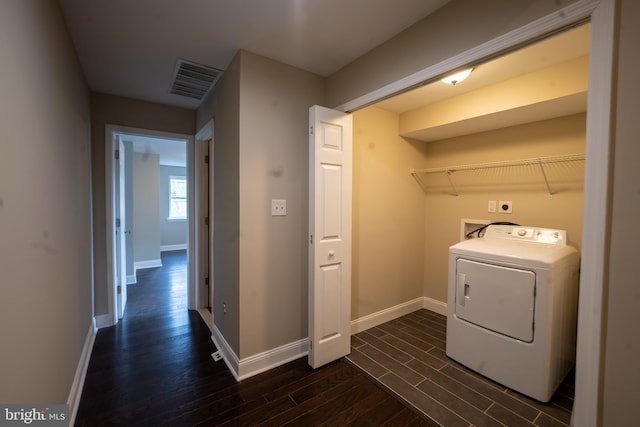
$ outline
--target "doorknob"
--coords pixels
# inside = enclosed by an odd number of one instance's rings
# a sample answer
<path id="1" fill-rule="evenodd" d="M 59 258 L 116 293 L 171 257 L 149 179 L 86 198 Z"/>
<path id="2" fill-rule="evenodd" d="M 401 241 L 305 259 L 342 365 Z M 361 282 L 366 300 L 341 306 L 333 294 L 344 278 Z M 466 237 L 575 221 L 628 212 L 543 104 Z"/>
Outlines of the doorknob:
<path id="1" fill-rule="evenodd" d="M 335 251 L 333 250 L 329 250 L 328 255 L 328 256 L 330 259 L 334 257 L 335 255 Z"/>

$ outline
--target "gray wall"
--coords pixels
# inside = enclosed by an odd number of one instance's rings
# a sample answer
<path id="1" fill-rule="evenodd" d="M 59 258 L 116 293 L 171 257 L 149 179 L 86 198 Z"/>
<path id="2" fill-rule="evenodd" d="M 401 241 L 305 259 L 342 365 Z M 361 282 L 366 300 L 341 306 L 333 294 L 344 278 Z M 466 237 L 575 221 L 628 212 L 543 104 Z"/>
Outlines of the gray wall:
<path id="1" fill-rule="evenodd" d="M 198 110 L 198 124 L 203 125 L 214 115 L 214 183 L 215 317 L 214 322 L 234 351 L 242 359 L 307 337 L 307 296 L 308 114 L 308 107 L 323 102 L 323 78 L 248 52 L 240 51 L 214 92 Z M 271 198 L 287 199 L 287 217 L 272 218 L 270 214 Z M 222 304 L 226 304 L 226 315 L 222 309 Z"/>
<path id="2" fill-rule="evenodd" d="M 640 159 L 638 104 L 640 97 L 640 84 L 637 77 L 640 73 L 640 57 L 638 53 L 640 3 L 634 0 L 620 0 L 620 29 L 618 38 L 619 46 L 616 79 L 617 90 L 614 94 L 615 106 L 615 141 L 613 165 L 613 178 L 611 212 L 611 238 L 608 263 L 607 297 L 605 311 L 607 315 L 605 327 L 606 338 L 604 374 L 603 426 L 614 426 L 633 425 L 640 417 L 640 406 L 638 402 L 638 390 L 640 386 L 640 334 L 637 329 L 640 324 L 640 311 L 637 306 L 640 301 L 640 281 L 638 277 L 638 255 L 640 251 L 640 171 L 637 164 Z"/>
<path id="3" fill-rule="evenodd" d="M 195 111 L 153 103 L 93 92 L 91 96 L 91 123 L 92 169 L 93 218 L 94 232 L 93 237 L 94 259 L 94 309 L 96 315 L 106 314 L 108 310 L 108 294 L 109 286 L 106 279 L 106 243 L 105 170 L 105 125 L 109 124 L 183 134 L 195 134 Z"/>
<path id="4" fill-rule="evenodd" d="M 170 177 L 174 176 L 186 178 L 186 167 L 160 165 L 160 191 L 159 195 L 160 229 L 160 244 L 161 248 L 168 245 L 187 245 L 187 221 L 168 221 L 169 214 L 170 188 Z"/>
<path id="5" fill-rule="evenodd" d="M 160 259 L 160 172 L 159 155 L 151 153 L 141 153 L 133 152 L 133 238 L 134 262 L 156 261 Z"/>
<path id="6" fill-rule="evenodd" d="M 92 324 L 91 193 L 89 92 L 56 1 L 1 1 L 0 6 L 0 62 L 3 68 L 0 83 L 0 259 L 0 341 L 0 403 L 66 403 L 85 340 Z"/>
<path id="7" fill-rule="evenodd" d="M 285 345 L 308 337 L 308 275 L 307 271 L 308 223 L 308 133 L 309 107 L 323 102 L 323 79 L 316 75 L 246 52 L 241 52 L 240 123 L 240 349 L 239 357 L 243 358 Z M 283 217 L 271 217 L 271 199 L 287 199 L 287 215 Z"/>
<path id="8" fill-rule="evenodd" d="M 237 54 L 212 93 L 203 102 L 197 113 L 197 129 L 203 126 L 215 116 L 214 131 L 214 163 L 213 167 L 214 183 L 214 251 L 215 255 L 214 276 L 214 324 L 237 355 L 240 347 L 239 316 L 240 311 L 239 258 L 239 179 L 240 97 L 240 60 Z M 230 308 L 225 315 L 223 308 L 224 303 Z"/>

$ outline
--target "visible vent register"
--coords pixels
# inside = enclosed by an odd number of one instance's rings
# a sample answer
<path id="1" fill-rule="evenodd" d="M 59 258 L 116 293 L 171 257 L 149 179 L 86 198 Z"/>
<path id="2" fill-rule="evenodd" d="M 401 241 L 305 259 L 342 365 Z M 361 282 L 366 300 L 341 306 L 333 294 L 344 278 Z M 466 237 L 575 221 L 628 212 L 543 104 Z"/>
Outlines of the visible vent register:
<path id="1" fill-rule="evenodd" d="M 178 59 L 175 69 L 170 93 L 193 98 L 198 100 L 202 100 L 214 85 L 222 74 L 222 70 L 217 69 Z"/>

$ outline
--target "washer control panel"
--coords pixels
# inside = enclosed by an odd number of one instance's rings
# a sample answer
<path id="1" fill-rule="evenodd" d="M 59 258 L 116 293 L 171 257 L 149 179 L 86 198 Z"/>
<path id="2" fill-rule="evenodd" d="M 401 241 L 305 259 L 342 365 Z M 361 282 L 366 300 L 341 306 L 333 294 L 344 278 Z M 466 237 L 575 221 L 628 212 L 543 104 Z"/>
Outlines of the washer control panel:
<path id="1" fill-rule="evenodd" d="M 490 239 L 508 239 L 559 245 L 566 245 L 566 230 L 560 230 L 525 226 L 505 225 L 489 225 L 483 237 Z"/>

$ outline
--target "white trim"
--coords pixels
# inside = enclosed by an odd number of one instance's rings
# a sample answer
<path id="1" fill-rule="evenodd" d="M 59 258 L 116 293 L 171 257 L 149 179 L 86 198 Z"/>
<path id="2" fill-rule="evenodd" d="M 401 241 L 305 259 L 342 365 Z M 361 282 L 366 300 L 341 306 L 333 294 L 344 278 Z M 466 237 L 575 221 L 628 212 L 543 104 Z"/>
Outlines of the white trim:
<path id="1" fill-rule="evenodd" d="M 309 339 L 305 338 L 240 360 L 218 329 L 216 325 L 213 325 L 211 338 L 214 344 L 221 354 L 227 366 L 237 381 L 241 381 L 276 367 L 308 355 L 308 347 Z"/>
<path id="2" fill-rule="evenodd" d="M 239 372 L 239 360 L 237 356 L 233 350 L 215 324 L 213 324 L 211 338 L 215 346 L 221 354 L 225 363 L 229 369 L 236 380 L 239 381 L 238 370 Z"/>
<path id="3" fill-rule="evenodd" d="M 309 345 L 309 339 L 305 338 L 255 355 L 240 360 L 237 380 L 240 381 L 302 357 L 308 355 Z"/>
<path id="4" fill-rule="evenodd" d="M 195 263 L 190 261 L 194 253 L 195 230 L 194 226 L 195 220 L 194 214 L 195 210 L 194 191 L 194 173 L 195 143 L 192 135 L 174 133 L 116 125 L 105 124 L 105 213 L 106 231 L 105 235 L 106 255 L 106 267 L 107 305 L 108 315 L 112 317 L 111 325 L 115 325 L 118 321 L 116 308 L 117 290 L 114 281 L 115 272 L 113 236 L 115 235 L 114 223 L 113 182 L 113 166 L 114 134 L 124 134 L 150 136 L 160 138 L 181 140 L 186 141 L 187 157 L 188 207 L 188 221 L 189 225 L 187 238 L 188 280 L 188 309 L 195 309 Z"/>
<path id="5" fill-rule="evenodd" d="M 213 311 L 214 281 L 214 253 L 213 249 L 214 235 L 214 198 L 213 194 L 214 166 L 214 121 L 212 117 L 196 134 L 194 148 L 194 192 L 195 196 L 194 211 L 194 248 L 195 271 L 194 302 L 196 308 L 210 307 Z M 201 156 L 209 154 L 209 161 L 207 165 L 201 160 Z M 209 216 L 208 226 L 204 225 L 205 211 Z M 207 267 L 209 283 L 206 285 Z M 212 323 L 214 315 L 212 311 Z"/>
<path id="6" fill-rule="evenodd" d="M 126 284 L 128 285 L 137 283 L 137 277 L 134 268 L 134 274 L 126 276 Z"/>
<path id="7" fill-rule="evenodd" d="M 609 191 L 611 179 L 611 145 L 614 101 L 612 97 L 614 76 L 614 59 L 616 0 L 602 0 L 592 15 L 587 117 L 586 151 L 580 285 L 578 319 L 575 396 L 571 425 L 593 427 L 601 425 L 602 409 L 602 387 L 603 357 L 605 342 L 602 336 L 604 301 L 604 285 L 607 273 L 610 220 L 609 209 L 611 202 Z"/>
<path id="8" fill-rule="evenodd" d="M 97 330 L 95 319 L 92 319 L 85 341 L 79 361 L 76 370 L 70 391 L 67 401 L 69 408 L 69 425 L 74 425 L 81 398 L 82 393 L 88 367 Z"/>
<path id="9" fill-rule="evenodd" d="M 441 315 L 446 316 L 448 315 L 448 307 L 447 303 L 437 300 L 426 297 L 424 297 L 423 304 L 422 308 L 426 309 Z"/>
<path id="10" fill-rule="evenodd" d="M 362 317 L 351 321 L 351 334 L 353 335 L 368 329 L 374 327 L 423 308 L 424 304 L 424 297 L 420 297 L 403 303 L 402 303 Z"/>
<path id="11" fill-rule="evenodd" d="M 98 329 L 106 327 L 113 326 L 114 324 L 110 315 L 111 314 L 102 314 L 104 315 L 99 315 L 95 316 L 94 321 L 96 328 Z"/>
<path id="12" fill-rule="evenodd" d="M 138 261 L 134 262 L 134 270 L 136 270 L 150 268 L 162 267 L 162 263 L 161 259 L 150 259 L 152 260 L 148 260 Z"/>
<path id="13" fill-rule="evenodd" d="M 186 250 L 187 248 L 187 244 L 185 243 L 183 244 L 163 245 L 160 246 L 160 252 L 173 251 L 182 250 Z"/>
<path id="14" fill-rule="evenodd" d="M 478 64 L 498 54 L 510 51 L 524 44 L 560 29 L 572 23 L 580 21 L 589 17 L 600 2 L 596 0 L 580 0 L 564 8 L 487 42 L 426 68 L 338 106 L 334 109 L 346 112 L 351 112 L 372 104 L 389 97 L 439 79 L 453 70 Z"/>

